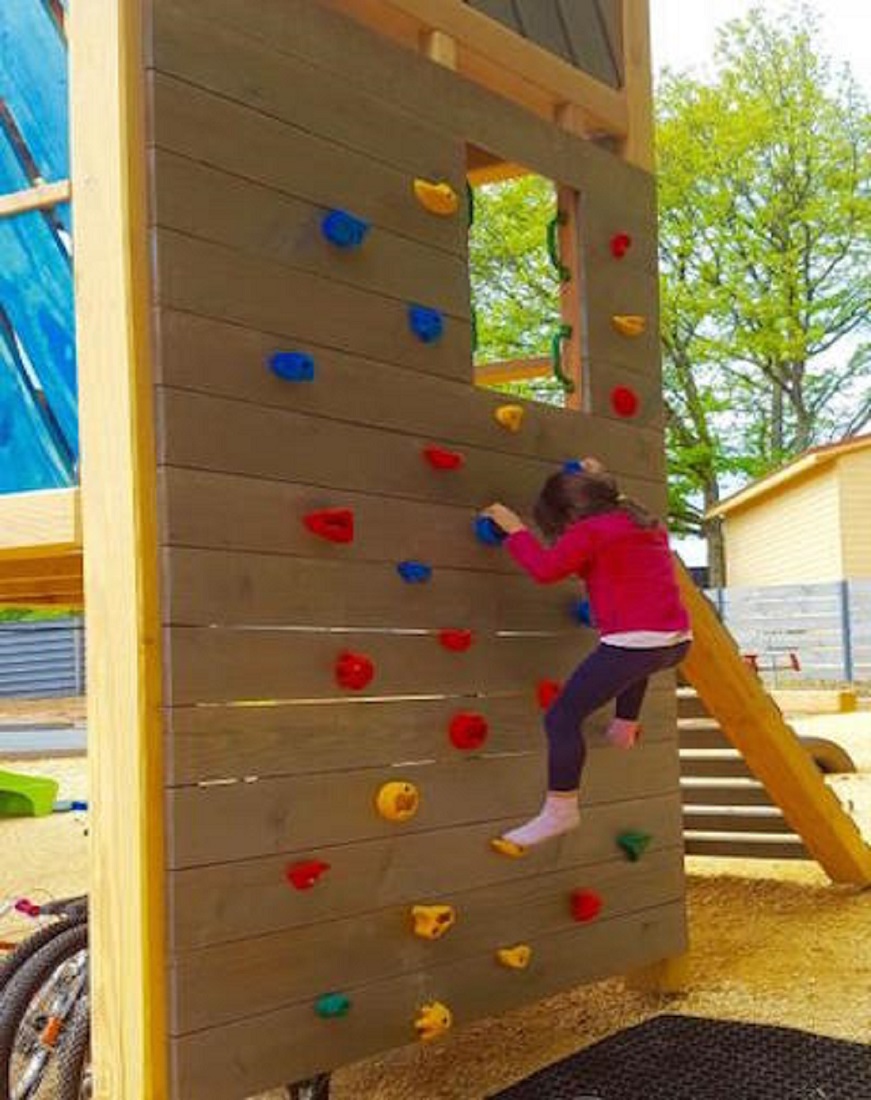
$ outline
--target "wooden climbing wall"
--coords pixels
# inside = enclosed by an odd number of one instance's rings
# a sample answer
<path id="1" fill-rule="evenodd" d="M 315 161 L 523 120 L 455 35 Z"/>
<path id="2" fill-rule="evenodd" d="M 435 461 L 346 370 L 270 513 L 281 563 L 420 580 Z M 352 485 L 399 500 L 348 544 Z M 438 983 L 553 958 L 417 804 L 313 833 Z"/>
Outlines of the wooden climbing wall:
<path id="1" fill-rule="evenodd" d="M 665 501 L 657 351 L 654 185 L 646 174 L 307 0 L 154 0 L 151 44 L 149 137 L 155 274 L 159 524 L 163 608 L 171 1061 L 175 1098 L 230 1100 L 413 1040 L 419 1006 L 436 999 L 450 1006 L 457 1024 L 681 952 L 684 943 L 683 879 L 673 679 L 658 677 L 646 705 L 644 746 L 628 756 L 608 751 L 594 722 L 581 830 L 520 862 L 494 855 L 487 839 L 535 809 L 544 783 L 536 683 L 565 676 L 595 640 L 571 619 L 572 588 L 536 589 L 501 552 L 475 541 L 474 510 L 497 498 L 526 512 L 545 477 L 568 457 L 594 453 L 618 473 L 629 491 L 661 512 Z M 435 217 L 414 200 L 414 177 L 448 181 L 463 197 L 467 143 L 528 167 L 577 192 L 584 280 L 584 413 L 528 404 L 521 432 L 508 433 L 493 419 L 499 395 L 473 387 L 465 199 L 455 217 Z M 342 208 L 371 223 L 363 248 L 343 251 L 325 243 L 319 226 L 330 208 Z M 422 796 L 418 814 L 400 825 L 375 813 L 375 794 L 391 779 L 414 783 Z M 302 517 L 324 507 L 354 510 L 354 542 L 326 543 L 307 530 Z M 410 906 L 436 902 L 456 907 L 457 925 L 436 943 L 412 935 Z M 458 711 L 484 715 L 490 737 L 474 754 L 453 748 L 447 726 Z M 337 685 L 334 662 L 347 649 L 372 659 L 375 679 L 360 693 Z M 302 351 L 315 361 L 312 382 L 288 383 L 268 369 L 275 351 Z M 432 345 L 416 340 L 407 320 L 412 302 L 442 311 L 444 335 Z M 573 921 L 569 897 L 577 889 L 599 892 L 605 907 L 592 923 Z M 427 443 L 463 452 L 463 469 L 436 472 L 421 456 Z M 642 860 L 629 863 L 615 840 L 627 828 L 653 835 Z M 287 868 L 313 859 L 329 866 L 311 889 L 294 889 Z M 646 315 L 648 332 L 630 340 L 611 327 L 614 312 Z M 527 970 L 502 968 L 495 951 L 522 942 L 533 948 Z M 405 584 L 395 570 L 400 560 L 423 560 L 434 570 L 428 584 Z M 438 630 L 471 628 L 476 642 L 463 654 L 441 647 Z M 314 1007 L 329 991 L 349 998 L 347 1015 L 322 1019 Z M 629 387 L 640 402 L 634 418 L 617 414 L 616 387 Z M 631 233 L 633 250 L 618 263 L 608 247 L 614 232 Z"/>

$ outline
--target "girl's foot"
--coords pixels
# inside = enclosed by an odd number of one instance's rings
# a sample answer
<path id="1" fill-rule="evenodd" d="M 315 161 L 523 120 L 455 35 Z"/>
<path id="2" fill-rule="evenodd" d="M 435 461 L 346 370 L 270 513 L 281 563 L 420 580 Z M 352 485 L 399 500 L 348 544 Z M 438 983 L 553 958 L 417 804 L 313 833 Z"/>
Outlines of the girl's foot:
<path id="1" fill-rule="evenodd" d="M 608 742 L 614 747 L 624 750 L 632 749 L 639 740 L 641 732 L 641 726 L 638 721 L 614 718 L 606 731 L 605 736 Z"/>
<path id="2" fill-rule="evenodd" d="M 525 824 L 491 841 L 491 847 L 502 854 L 517 856 L 523 855 L 528 847 L 532 847 L 570 831 L 577 827 L 579 822 L 578 793 L 574 792 L 548 792 L 543 808 L 538 815 Z"/>

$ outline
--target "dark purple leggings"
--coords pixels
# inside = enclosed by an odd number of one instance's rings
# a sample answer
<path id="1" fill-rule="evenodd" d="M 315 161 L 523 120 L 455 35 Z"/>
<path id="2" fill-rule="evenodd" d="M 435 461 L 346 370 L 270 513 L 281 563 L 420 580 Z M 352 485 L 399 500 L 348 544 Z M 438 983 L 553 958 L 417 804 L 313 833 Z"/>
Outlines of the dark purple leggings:
<path id="1" fill-rule="evenodd" d="M 581 663 L 564 685 L 560 693 L 545 715 L 544 724 L 549 746 L 548 789 L 552 791 L 572 791 L 578 788 L 586 756 L 583 723 L 590 715 L 612 699 L 616 700 L 616 717 L 633 721 L 638 718 L 650 675 L 678 665 L 688 653 L 690 641 L 672 646 L 643 649 L 627 648 L 601 644 Z"/>

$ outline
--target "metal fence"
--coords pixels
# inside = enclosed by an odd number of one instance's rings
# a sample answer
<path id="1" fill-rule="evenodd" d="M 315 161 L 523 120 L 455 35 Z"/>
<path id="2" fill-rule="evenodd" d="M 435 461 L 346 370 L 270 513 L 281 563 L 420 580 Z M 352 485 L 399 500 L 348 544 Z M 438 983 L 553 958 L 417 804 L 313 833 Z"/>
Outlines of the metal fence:
<path id="1" fill-rule="evenodd" d="M 767 661 L 775 663 L 779 655 L 783 659 L 777 669 L 785 667 L 790 653 L 797 655 L 800 669 L 777 673 L 785 678 L 837 682 L 871 681 L 871 579 L 827 583 L 762 587 L 736 587 L 707 590 L 707 594 L 717 608 L 721 618 L 735 638 L 742 652 L 756 654 L 761 658 L 760 666 L 764 671 Z"/>
<path id="2" fill-rule="evenodd" d="M 0 697 L 26 697 L 75 696 L 85 693 L 84 625 L 80 616 L 45 621 L 0 623 Z"/>

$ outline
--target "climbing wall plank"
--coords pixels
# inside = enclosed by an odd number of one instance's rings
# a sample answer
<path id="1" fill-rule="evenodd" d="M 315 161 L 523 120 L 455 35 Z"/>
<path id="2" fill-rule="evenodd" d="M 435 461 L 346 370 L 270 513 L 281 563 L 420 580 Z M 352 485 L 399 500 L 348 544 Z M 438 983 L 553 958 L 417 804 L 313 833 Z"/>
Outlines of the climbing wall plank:
<path id="1" fill-rule="evenodd" d="M 370 228 L 360 248 L 348 251 L 325 245 L 321 227 L 328 208 L 300 200 L 178 156 L 158 151 L 155 157 L 155 175 L 158 183 L 155 218 L 161 226 L 293 269 L 304 271 L 404 302 L 423 302 L 453 317 L 468 320 L 470 310 L 465 258 L 415 241 L 391 231 Z M 353 211 L 353 196 L 349 195 L 347 204 Z M 431 217 L 421 210 L 421 218 Z"/>
<path id="2" fill-rule="evenodd" d="M 232 1100 L 281 1080 L 299 1079 L 331 1064 L 339 1064 L 361 1058 L 369 1051 L 412 1042 L 416 1006 L 436 997 L 457 1007 L 456 1024 L 508 1010 L 520 1001 L 538 1000 L 567 986 L 608 976 L 615 951 L 629 969 L 639 966 L 647 959 L 672 956 L 683 951 L 686 941 L 682 922 L 683 900 L 676 900 L 610 921 L 575 926 L 555 935 L 530 939 L 535 965 L 526 973 L 498 967 L 491 952 L 412 975 L 390 979 L 348 991 L 353 1001 L 352 1014 L 344 1020 L 321 1020 L 315 1015 L 310 1004 L 301 1004 L 190 1035 L 174 1042 L 177 1093 L 187 1100 Z"/>
<path id="3" fill-rule="evenodd" d="M 499 885 L 520 878 L 535 881 L 539 874 L 606 863 L 616 854 L 615 840 L 623 831 L 644 829 L 652 838 L 643 859 L 671 852 L 676 865 L 682 837 L 677 791 L 636 800 L 613 801 L 585 807 L 583 828 L 570 833 L 558 844 L 532 850 L 522 861 L 493 858 L 488 843 L 494 832 L 513 823 L 512 817 L 426 832 L 408 832 L 349 845 L 326 846 L 267 855 L 254 859 L 179 869 L 169 874 L 168 885 L 173 900 L 175 947 L 182 950 L 233 941 L 321 921 L 337 920 L 387 906 L 418 903 L 422 898 L 450 897 L 453 892 Z M 316 859 L 328 866 L 311 889 L 293 889 L 287 877 L 288 868 Z"/>
<path id="4" fill-rule="evenodd" d="M 256 858 L 267 854 L 438 829 L 531 813 L 540 803 L 544 768 L 542 752 L 522 755 L 466 758 L 441 763 L 413 762 L 383 770 L 368 768 L 342 775 L 279 777 L 173 789 L 168 795 L 172 815 L 169 848 L 172 867 Z M 665 794 L 676 787 L 679 769 L 672 741 L 658 741 L 624 755 L 607 746 L 595 747 L 582 786 L 582 803 L 592 805 L 612 800 L 616 790 L 622 799 Z M 421 793 L 420 808 L 413 818 L 401 824 L 384 820 L 374 810 L 374 801 L 381 784 L 395 780 L 417 784 Z"/>
<path id="5" fill-rule="evenodd" d="M 471 712 L 483 716 L 489 728 L 485 751 L 494 754 L 539 750 L 542 746 L 541 713 L 532 687 L 503 696 L 457 696 L 423 700 L 395 699 L 335 699 L 327 703 L 232 707 L 188 707 L 169 710 L 166 719 L 170 742 L 168 750 L 169 785 L 183 785 L 229 777 L 309 774 L 388 766 L 400 761 L 455 759 L 457 752 L 448 737 L 449 724 L 457 713 Z M 673 676 L 662 674 L 652 679 L 642 713 L 646 743 L 674 738 Z M 593 716 L 586 730 L 592 744 L 601 739 L 610 707 Z"/>
<path id="6" fill-rule="evenodd" d="M 456 907 L 457 923 L 438 943 L 412 935 L 409 905 L 389 906 L 361 916 L 313 924 L 186 953 L 178 958 L 173 975 L 176 1011 L 171 1026 L 175 1034 L 219 1026 L 237 1019 L 299 1002 L 310 1004 L 323 991 L 360 986 L 434 965 L 443 966 L 471 956 L 492 954 L 496 947 L 575 930 L 568 898 L 578 888 L 594 891 L 603 901 L 602 915 L 609 920 L 675 900 L 681 893 L 682 870 L 669 851 L 648 856 L 637 867 L 621 859 L 582 868 L 571 868 L 440 895 L 439 901 Z M 294 966 L 285 964 L 293 956 Z"/>
<path id="7" fill-rule="evenodd" d="M 594 363 L 602 361 L 646 372 L 658 386 L 659 380 L 658 279 L 656 274 L 617 262 L 612 259 L 610 263 L 586 264 L 585 288 L 587 304 L 587 332 L 590 356 Z M 641 316 L 646 324 L 640 336 L 625 336 L 615 327 L 613 316 Z"/>

